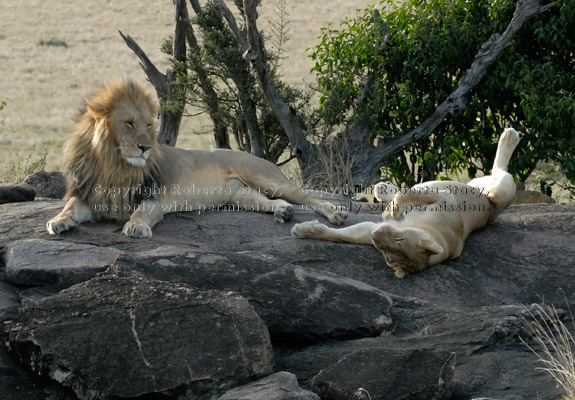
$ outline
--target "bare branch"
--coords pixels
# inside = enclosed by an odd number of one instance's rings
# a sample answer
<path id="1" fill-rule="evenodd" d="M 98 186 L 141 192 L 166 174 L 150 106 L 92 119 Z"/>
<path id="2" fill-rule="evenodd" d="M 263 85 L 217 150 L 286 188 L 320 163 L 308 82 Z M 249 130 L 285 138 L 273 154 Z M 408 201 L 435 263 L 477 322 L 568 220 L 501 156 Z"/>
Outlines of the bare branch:
<path id="1" fill-rule="evenodd" d="M 127 45 L 136 55 L 140 60 L 140 65 L 148 78 L 156 90 L 160 98 L 164 97 L 169 91 L 169 84 L 167 81 L 166 75 L 160 72 L 151 61 L 144 51 L 142 49 L 131 36 L 125 36 L 120 30 L 119 33 Z"/>
<path id="2" fill-rule="evenodd" d="M 437 107 L 431 116 L 415 129 L 395 139 L 378 143 L 371 157 L 370 166 L 367 170 L 367 174 L 359 179 L 363 184 L 368 185 L 377 181 L 379 168 L 384 165 L 387 159 L 405 146 L 430 135 L 437 126 L 449 115 L 458 115 L 467 108 L 467 97 L 470 91 L 479 83 L 490 67 L 527 20 L 553 7 L 556 3 L 551 3 L 543 6 L 539 6 L 539 0 L 519 0 L 512 19 L 504 33 L 492 35 L 480 48 L 472 64 L 460 81 L 457 89 L 442 103 Z"/>
<path id="3" fill-rule="evenodd" d="M 257 0 L 244 0 L 243 9 L 247 30 L 247 34 L 239 30 L 234 16 L 222 0 L 213 0 L 214 4 L 219 8 L 239 43 L 245 51 L 244 58 L 250 62 L 252 69 L 263 92 L 264 97 L 277 118 L 288 138 L 293 151 L 297 158 L 301 168 L 305 167 L 311 156 L 311 145 L 304 136 L 295 110 L 286 104 L 280 97 L 272 82 L 268 73 L 267 56 L 257 26 Z"/>
<path id="4" fill-rule="evenodd" d="M 223 0 L 213 0 L 213 4 L 217 6 L 223 16 L 226 20 L 232 32 L 236 38 L 243 50 L 247 51 L 249 47 L 246 37 L 245 33 L 239 29 L 235 18 L 232 12 L 227 6 Z"/>
<path id="5" fill-rule="evenodd" d="M 119 33 L 129 48 L 137 55 L 140 60 L 140 64 L 150 81 L 155 88 L 161 102 L 165 102 L 170 96 L 172 92 L 172 84 L 175 79 L 175 75 L 185 73 L 185 69 L 178 66 L 185 64 L 186 54 L 186 25 L 189 21 L 185 0 L 174 0 L 174 4 L 176 9 L 176 25 L 174 41 L 174 56 L 178 70 L 174 72 L 168 69 L 165 74 L 161 73 L 154 65 L 149 58 L 137 43 L 129 36 L 124 35 L 121 31 Z M 160 127 L 158 135 L 158 141 L 172 146 L 176 143 L 180 125 L 185 105 L 184 100 L 181 100 L 176 111 L 169 111 L 161 110 L 160 119 Z"/>

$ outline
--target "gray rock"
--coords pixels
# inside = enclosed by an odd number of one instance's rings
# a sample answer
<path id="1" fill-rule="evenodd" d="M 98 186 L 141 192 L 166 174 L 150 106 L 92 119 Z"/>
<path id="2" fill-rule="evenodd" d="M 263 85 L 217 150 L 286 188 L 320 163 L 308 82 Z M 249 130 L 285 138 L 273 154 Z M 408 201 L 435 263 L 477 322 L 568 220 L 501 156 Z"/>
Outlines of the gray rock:
<path id="1" fill-rule="evenodd" d="M 3 204 L 21 202 L 33 201 L 36 195 L 36 193 L 33 187 L 29 185 L 24 184 L 20 184 L 0 183 L 0 205 Z"/>
<path id="2" fill-rule="evenodd" d="M 22 182 L 31 186 L 36 190 L 36 197 L 58 199 L 63 199 L 66 193 L 66 180 L 64 176 L 61 172 L 48 172 L 41 170 L 26 177 Z"/>
<path id="3" fill-rule="evenodd" d="M 29 370 L 23 369 L 21 364 L 15 356 L 9 353 L 8 349 L 2 344 L 0 346 L 0 391 L 2 400 L 77 400 L 77 396 L 69 389 L 48 378 L 41 377 Z"/>
<path id="4" fill-rule="evenodd" d="M 66 202 L 60 200 L 58 201 L 34 201 L 19 203 L 13 203 L 0 205 L 0 214 L 2 217 L 2 222 L 0 225 L 0 248 L 3 248 L 12 242 L 19 240 L 31 238 L 42 238 L 49 239 L 51 237 L 46 230 L 46 225 L 47 221 L 61 211 Z"/>
<path id="5" fill-rule="evenodd" d="M 399 350 L 381 349 L 379 350 L 362 350 L 354 352 L 342 358 L 335 364 L 323 370 L 313 378 L 313 384 L 322 399 L 339 400 L 387 399 L 402 400 L 412 399 L 425 400 L 437 400 L 450 398 L 455 367 L 455 353 L 418 350 Z"/>
<path id="6" fill-rule="evenodd" d="M 251 252 L 228 253 L 195 252 L 189 251 L 184 255 L 163 257 L 156 252 L 156 257 L 124 255 L 118 258 L 114 265 L 114 271 L 122 276 L 135 274 L 164 281 L 181 282 L 205 289 L 233 291 L 247 298 L 265 322 L 273 339 L 295 343 L 312 343 L 329 339 L 347 339 L 378 335 L 391 326 L 390 309 L 392 304 L 388 295 L 380 290 L 358 281 L 323 271 L 287 264 L 273 257 Z M 173 249 L 168 249 L 168 254 L 172 254 Z"/>
<path id="7" fill-rule="evenodd" d="M 273 353 L 265 325 L 246 300 L 235 294 L 211 291 L 201 291 L 186 285 L 132 278 L 101 277 L 76 285 L 38 303 L 30 303 L 5 312 L 0 319 L 0 323 L 11 349 L 25 365 L 38 374 L 49 377 L 65 386 L 72 388 L 80 399 L 101 399 L 134 397 L 146 395 L 185 396 L 197 399 L 208 399 L 230 388 L 270 374 L 273 367 Z"/>
<path id="8" fill-rule="evenodd" d="M 314 393 L 300 388 L 296 376 L 287 372 L 278 372 L 254 382 L 232 389 L 219 398 L 217 400 L 320 400 L 320 397 Z"/>
<path id="9" fill-rule="evenodd" d="M 16 291 L 12 286 L 8 284 L 1 278 L 0 281 L 0 310 L 19 303 L 19 299 L 18 295 Z"/>
<path id="10" fill-rule="evenodd" d="M 383 331 L 381 337 L 348 340 L 346 336 L 315 338 L 322 341 L 315 346 L 293 349 L 280 339 L 273 342 L 278 364 L 276 370 L 294 373 L 303 389 L 311 389 L 313 378 L 323 370 L 330 369 L 355 352 L 368 350 L 437 351 L 456 353 L 453 399 L 481 398 L 555 400 L 563 395 L 549 375 L 535 368 L 542 366 L 518 337 L 530 341 L 522 320 L 521 306 L 535 302 L 574 307 L 572 295 L 575 291 L 575 245 L 575 207 L 560 205 L 533 205 L 511 206 L 500 215 L 494 223 L 468 237 L 462 257 L 400 280 L 395 278 L 392 270 L 386 267 L 381 254 L 372 247 L 310 240 L 295 240 L 290 237 L 291 224 L 276 224 L 269 215 L 225 211 L 168 215 L 154 230 L 154 238 L 141 240 L 127 238 L 121 234 L 122 225 L 115 223 L 84 224 L 57 237 L 46 235 L 45 222 L 58 213 L 64 205 L 64 201 L 36 201 L 0 205 L 0 249 L 19 239 L 34 238 L 92 245 L 121 250 L 135 258 L 147 259 L 142 267 L 124 270 L 127 276 L 149 276 L 176 282 L 184 276 L 178 258 L 186 258 L 199 269 L 222 269 L 228 276 L 201 274 L 197 284 L 212 288 L 221 283 L 204 279 L 211 276 L 225 283 L 237 279 L 233 286 L 257 293 L 259 287 L 250 281 L 254 275 L 244 274 L 247 263 L 274 276 L 295 276 L 296 268 L 363 284 L 376 289 L 391 299 L 392 331 Z M 364 220 L 379 221 L 380 205 L 349 203 L 353 208 L 347 225 Z M 24 302 L 36 301 L 53 292 L 15 289 Z M 293 222 L 319 218 L 315 214 L 297 209 Z M 308 298 L 322 281 L 302 286 L 302 299 Z M 233 266 L 239 266 L 239 274 L 235 276 Z M 289 320 L 298 314 L 293 310 Z M 195 285 L 189 276 L 186 281 Z"/>
<path id="11" fill-rule="evenodd" d="M 11 243 L 4 250 L 4 263 L 6 267 L 6 281 L 17 285 L 42 285 L 69 286 L 92 278 L 112 264 L 116 257 L 123 252 L 114 248 L 101 248 L 96 246 L 37 239 L 26 239 Z"/>

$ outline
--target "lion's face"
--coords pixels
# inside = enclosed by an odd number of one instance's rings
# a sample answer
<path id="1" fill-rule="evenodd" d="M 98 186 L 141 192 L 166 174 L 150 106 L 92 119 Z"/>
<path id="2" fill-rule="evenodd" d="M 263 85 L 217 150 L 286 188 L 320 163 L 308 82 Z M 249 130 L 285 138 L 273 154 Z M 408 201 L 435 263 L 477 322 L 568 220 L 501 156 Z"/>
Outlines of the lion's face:
<path id="1" fill-rule="evenodd" d="M 156 145 L 156 135 L 154 125 L 154 118 L 149 109 L 145 106 L 138 107 L 132 103 L 125 102 L 114 109 L 109 116 L 109 129 L 116 146 L 117 146 L 124 160 L 134 167 L 144 167 L 148 159 L 154 150 Z"/>
<path id="2" fill-rule="evenodd" d="M 141 86 L 129 80 L 123 80 L 110 83 L 102 87 L 91 97 L 86 100 L 86 113 L 81 121 L 87 121 L 89 129 L 85 131 L 93 133 L 90 139 L 91 146 L 99 155 L 100 159 L 105 159 L 117 164 L 119 158 L 131 166 L 141 168 L 147 166 L 157 147 L 154 119 L 157 113 L 157 104 L 154 97 Z M 81 134 L 77 136 L 77 143 L 83 143 Z M 84 131 L 80 122 L 80 133 Z"/>
<path id="3" fill-rule="evenodd" d="M 420 271 L 429 265 L 429 260 L 432 255 L 443 253 L 443 248 L 426 232 L 420 229 L 414 228 L 396 228 L 385 224 L 372 233 L 372 240 L 375 247 L 382 252 L 388 265 L 392 268 L 396 270 L 396 276 L 398 272 L 409 273 L 415 273 Z"/>

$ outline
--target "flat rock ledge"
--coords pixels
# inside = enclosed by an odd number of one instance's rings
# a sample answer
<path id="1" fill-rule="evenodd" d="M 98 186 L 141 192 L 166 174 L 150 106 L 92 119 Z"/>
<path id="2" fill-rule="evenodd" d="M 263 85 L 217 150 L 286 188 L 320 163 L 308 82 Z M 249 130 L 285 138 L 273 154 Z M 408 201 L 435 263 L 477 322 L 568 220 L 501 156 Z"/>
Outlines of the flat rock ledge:
<path id="1" fill-rule="evenodd" d="M 0 390 L 2 400 L 146 399 L 253 400 L 317 400 L 434 399 L 555 400 L 563 395 L 549 375 L 537 369 L 541 364 L 524 343 L 534 346 L 529 305 L 536 302 L 561 308 L 575 307 L 575 207 L 558 205 L 511 206 L 490 226 L 471 235 L 460 258 L 399 280 L 385 264 L 380 253 L 371 247 L 291 238 L 291 224 L 276 224 L 270 215 L 229 211 L 169 214 L 154 230 L 153 238 L 138 240 L 124 237 L 121 225 L 110 223 L 86 224 L 58 236 L 47 235 L 44 224 L 65 205 L 60 200 L 40 200 L 0 205 L 0 337 L 7 346 L 0 346 Z M 380 205 L 350 202 L 349 223 L 379 219 Z M 315 219 L 319 216 L 299 208 L 293 222 Z"/>

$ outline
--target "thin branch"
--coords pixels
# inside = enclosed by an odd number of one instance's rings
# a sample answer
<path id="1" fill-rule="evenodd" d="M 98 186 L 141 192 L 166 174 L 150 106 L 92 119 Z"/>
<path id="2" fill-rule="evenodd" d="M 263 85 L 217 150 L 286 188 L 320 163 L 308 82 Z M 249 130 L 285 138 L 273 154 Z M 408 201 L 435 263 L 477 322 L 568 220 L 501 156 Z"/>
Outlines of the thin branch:
<path id="1" fill-rule="evenodd" d="M 294 109 L 286 104 L 281 98 L 274 86 L 268 73 L 267 54 L 257 27 L 257 0 L 243 0 L 243 13 L 246 25 L 246 34 L 239 29 L 234 16 L 222 0 L 213 0 L 213 3 L 217 6 L 224 17 L 240 45 L 245 51 L 243 58 L 250 62 L 252 69 L 261 88 L 266 101 L 274 113 L 287 136 L 301 167 L 305 167 L 311 156 L 311 145 L 305 137 L 301 128 L 298 117 Z"/>
<path id="2" fill-rule="evenodd" d="M 213 4 L 217 6 L 223 16 L 226 20 L 232 32 L 237 40 L 244 51 L 247 51 L 249 47 L 245 32 L 241 31 L 238 26 L 235 18 L 232 12 L 227 6 L 223 0 L 213 0 Z"/>
<path id="3" fill-rule="evenodd" d="M 141 67 L 161 98 L 168 94 L 170 90 L 166 75 L 160 72 L 151 61 L 147 55 L 131 36 L 127 35 L 124 35 L 120 30 L 119 33 L 127 45 L 136 55 L 140 60 L 140 65 Z"/>

